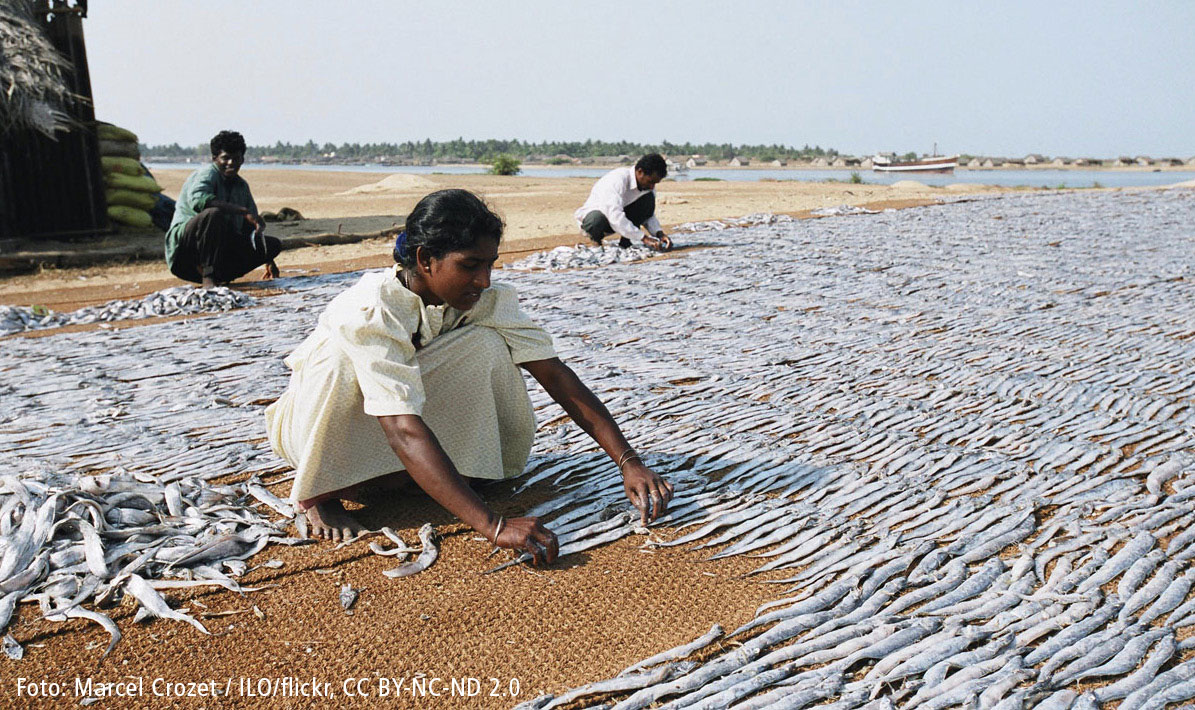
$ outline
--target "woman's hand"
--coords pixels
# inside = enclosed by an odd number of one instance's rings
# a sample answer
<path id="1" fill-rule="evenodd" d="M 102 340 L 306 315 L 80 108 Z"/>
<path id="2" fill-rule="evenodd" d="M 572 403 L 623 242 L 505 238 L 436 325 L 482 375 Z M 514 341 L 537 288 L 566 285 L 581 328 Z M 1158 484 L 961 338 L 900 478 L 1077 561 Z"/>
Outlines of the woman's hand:
<path id="1" fill-rule="evenodd" d="M 657 519 L 667 508 L 673 494 L 673 485 L 654 472 L 635 457 L 626 462 L 623 468 L 624 489 L 629 500 L 641 513 L 641 523 L 645 525 Z"/>
<path id="2" fill-rule="evenodd" d="M 559 554 L 559 545 L 556 535 L 550 530 L 542 525 L 536 517 L 505 518 L 493 543 L 499 547 L 532 554 L 533 561 L 536 565 L 553 562 Z"/>

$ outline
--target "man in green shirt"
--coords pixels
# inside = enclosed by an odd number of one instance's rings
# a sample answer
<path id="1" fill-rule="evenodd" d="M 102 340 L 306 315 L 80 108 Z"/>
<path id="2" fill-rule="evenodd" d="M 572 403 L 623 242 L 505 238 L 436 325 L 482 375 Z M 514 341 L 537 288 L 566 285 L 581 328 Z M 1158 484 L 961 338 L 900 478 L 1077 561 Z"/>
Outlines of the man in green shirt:
<path id="1" fill-rule="evenodd" d="M 196 171 L 184 182 L 166 238 L 165 255 L 172 273 L 182 279 L 207 287 L 229 282 L 264 264 L 266 268 L 264 280 L 273 279 L 279 272 L 274 260 L 281 250 L 281 240 L 264 235 L 264 224 L 245 180 L 238 175 L 246 150 L 246 144 L 240 133 L 222 130 L 210 142 L 212 162 Z"/>

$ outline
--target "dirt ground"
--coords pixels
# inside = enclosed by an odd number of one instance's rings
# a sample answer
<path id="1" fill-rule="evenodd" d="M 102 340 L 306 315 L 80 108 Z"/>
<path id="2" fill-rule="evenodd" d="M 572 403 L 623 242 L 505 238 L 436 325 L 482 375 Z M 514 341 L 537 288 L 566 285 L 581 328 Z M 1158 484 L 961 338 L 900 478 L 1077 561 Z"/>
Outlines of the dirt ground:
<path id="1" fill-rule="evenodd" d="M 267 212 L 290 206 L 309 218 L 371 218 L 384 228 L 405 215 L 423 195 L 437 189 L 453 187 L 470 189 L 484 196 L 506 220 L 507 230 L 502 249 L 504 259 L 514 260 L 536 250 L 577 243 L 582 237 L 571 215 L 584 201 L 594 181 L 589 178 L 536 178 L 438 174 L 426 175 L 251 169 L 244 171 L 260 209 Z M 664 182 L 658 188 L 657 214 L 666 228 L 687 222 L 733 217 L 762 211 L 806 216 L 810 210 L 844 204 L 900 207 L 927 203 L 941 196 L 990 192 L 1000 189 L 981 185 L 959 185 L 941 188 L 788 181 L 760 182 Z M 35 273 L 0 277 L 0 305 L 42 305 L 60 312 L 110 300 L 132 298 L 182 283 L 171 275 L 163 262 L 140 262 L 65 269 L 44 269 Z M 392 264 L 390 240 L 376 239 L 350 244 L 307 247 L 284 252 L 277 261 L 285 276 L 350 271 Z M 182 170 L 157 170 L 155 176 L 167 195 L 176 196 L 189 172 Z M 237 283 L 242 285 L 261 275 L 258 271 Z"/>

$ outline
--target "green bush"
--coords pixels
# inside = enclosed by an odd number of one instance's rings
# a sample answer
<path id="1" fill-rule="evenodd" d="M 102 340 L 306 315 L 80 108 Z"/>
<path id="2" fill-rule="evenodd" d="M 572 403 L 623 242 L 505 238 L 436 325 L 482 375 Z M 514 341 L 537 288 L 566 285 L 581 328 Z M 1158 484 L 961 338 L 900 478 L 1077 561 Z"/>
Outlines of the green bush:
<path id="1" fill-rule="evenodd" d="M 698 177 L 693 180 L 694 182 L 701 181 L 724 181 L 720 178 L 712 177 Z"/>
<path id="2" fill-rule="evenodd" d="M 521 170 L 520 161 L 512 156 L 507 154 L 501 154 L 494 158 L 490 163 L 489 173 L 495 175 L 513 176 L 519 174 Z"/>
<path id="3" fill-rule="evenodd" d="M 863 184 L 864 180 L 862 179 L 861 174 L 857 171 L 852 171 L 850 177 L 850 183 L 855 184 Z"/>

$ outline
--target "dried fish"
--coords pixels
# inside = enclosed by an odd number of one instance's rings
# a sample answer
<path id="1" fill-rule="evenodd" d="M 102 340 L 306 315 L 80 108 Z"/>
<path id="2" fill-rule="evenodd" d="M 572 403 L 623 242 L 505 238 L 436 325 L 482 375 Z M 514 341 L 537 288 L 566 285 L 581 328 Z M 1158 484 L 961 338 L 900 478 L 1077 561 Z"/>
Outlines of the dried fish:
<path id="1" fill-rule="evenodd" d="M 384 576 L 392 578 L 406 577 L 423 571 L 432 565 L 438 557 L 439 552 L 438 545 L 440 537 L 431 524 L 427 523 L 419 529 L 418 536 L 422 545 L 422 549 L 416 560 L 402 564 L 395 568 L 383 571 Z"/>
<path id="2" fill-rule="evenodd" d="M 257 299 L 242 292 L 225 287 L 197 288 L 183 286 L 165 289 L 133 301 L 111 301 L 101 306 L 86 307 L 68 314 L 55 313 L 46 309 L 0 305 L 0 336 L 27 330 L 60 327 L 65 325 L 97 323 L 139 319 L 157 316 L 190 315 L 205 313 L 217 313 L 257 305 Z"/>
<path id="3" fill-rule="evenodd" d="M 344 583 L 341 587 L 338 597 L 340 604 L 345 611 L 349 611 L 356 602 L 359 596 L 359 590 L 355 589 L 348 583 Z"/>
<path id="4" fill-rule="evenodd" d="M 0 646 L 2 646 L 5 656 L 11 660 L 21 660 L 24 655 L 24 650 L 20 643 L 15 640 L 10 634 L 6 634 L 0 642 Z"/>
<path id="5" fill-rule="evenodd" d="M 720 654 L 673 678 L 614 696 L 619 705 L 797 705 L 833 698 L 832 707 L 890 707 L 1090 705 L 1128 696 L 1161 678 L 1177 697 L 1185 681 L 1166 670 L 1184 647 L 1174 632 L 1195 622 L 1185 562 L 1195 558 L 1190 505 L 1195 496 L 1195 327 L 1195 281 L 1190 278 L 1190 236 L 1182 226 L 1195 222 L 1195 192 L 1166 190 L 1125 193 L 1002 196 L 916 210 L 798 222 L 771 214 L 687 226 L 694 242 L 713 247 L 603 271 L 603 299 L 594 299 L 591 271 L 503 271 L 497 276 L 518 285 L 523 304 L 620 422 L 650 465 L 680 484 L 672 507 L 652 535 L 716 548 L 678 558 L 759 556 L 756 580 L 790 580 Z M 312 314 L 357 276 L 333 275 L 279 282 L 284 293 L 183 329 L 171 324 L 4 341 L 0 354 L 0 583 L 17 601 L 42 600 L 45 612 L 110 603 L 137 585 L 214 584 L 237 590 L 238 560 L 263 545 L 294 542 L 283 532 L 294 503 L 262 495 L 286 480 L 288 469 L 259 439 L 261 408 L 286 387 L 283 359 L 310 327 Z M 538 388 L 528 390 L 542 424 L 524 483 L 551 492 L 529 511 L 557 531 L 566 550 L 591 548 L 634 533 L 617 470 Z M 1071 695 L 1084 677 L 1107 683 L 1093 695 Z M 724 266 L 731 254 L 753 268 L 750 281 Z M 839 659 L 817 670 L 791 665 L 805 656 Z M 665 662 L 692 663 L 701 650 L 685 645 Z M 917 642 L 907 630 L 924 621 L 942 626 Z M 393 537 L 374 551 L 414 554 Z M 49 317 L 24 315 L 22 330 Z M 213 486 L 216 475 L 244 483 Z"/>

